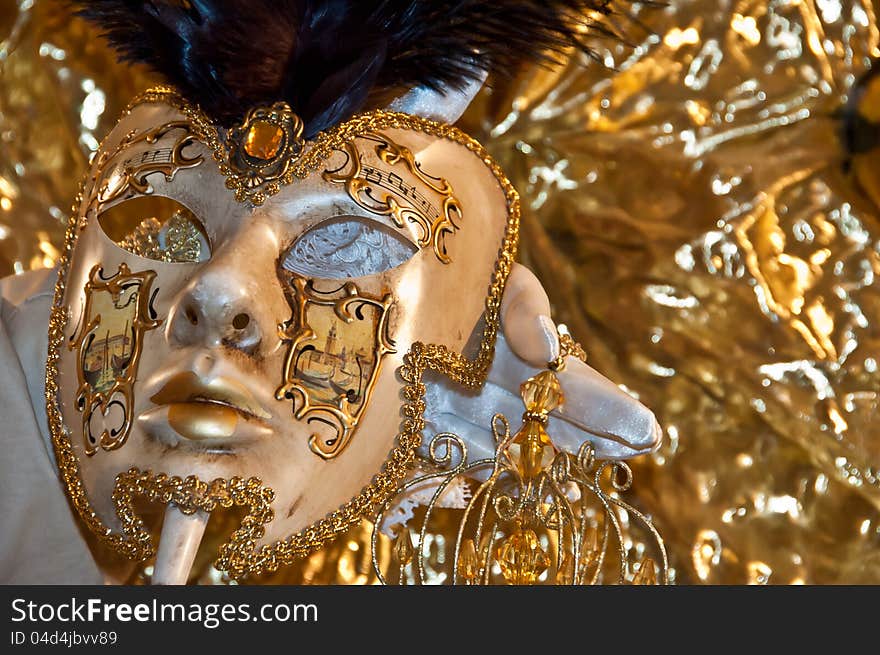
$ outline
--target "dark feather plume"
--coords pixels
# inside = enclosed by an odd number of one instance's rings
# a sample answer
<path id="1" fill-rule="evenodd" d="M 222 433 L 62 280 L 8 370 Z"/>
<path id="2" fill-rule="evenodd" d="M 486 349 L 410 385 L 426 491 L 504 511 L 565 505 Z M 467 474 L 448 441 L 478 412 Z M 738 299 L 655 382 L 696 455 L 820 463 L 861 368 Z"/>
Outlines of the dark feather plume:
<path id="1" fill-rule="evenodd" d="M 305 122 L 308 137 L 345 119 L 365 107 L 369 98 L 422 85 L 437 89 L 460 88 L 482 70 L 504 75 L 515 72 L 523 61 L 542 61 L 571 46 L 590 52 L 584 41 L 585 34 L 606 31 L 596 17 L 611 13 L 613 0 L 116 0 L 85 0 L 72 3 L 79 15 L 96 24 L 126 60 L 147 64 L 225 127 L 237 123 L 251 106 L 286 100 Z"/>

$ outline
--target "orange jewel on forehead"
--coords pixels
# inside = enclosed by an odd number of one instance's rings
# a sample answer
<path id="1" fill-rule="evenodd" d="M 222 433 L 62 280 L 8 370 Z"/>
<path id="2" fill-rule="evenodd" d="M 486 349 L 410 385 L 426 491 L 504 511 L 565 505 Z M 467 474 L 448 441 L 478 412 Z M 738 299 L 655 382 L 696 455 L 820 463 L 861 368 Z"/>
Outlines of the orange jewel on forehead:
<path id="1" fill-rule="evenodd" d="M 244 144 L 244 150 L 250 157 L 267 161 L 272 159 L 279 153 L 284 137 L 284 132 L 280 126 L 266 121 L 256 120 L 248 127 Z"/>

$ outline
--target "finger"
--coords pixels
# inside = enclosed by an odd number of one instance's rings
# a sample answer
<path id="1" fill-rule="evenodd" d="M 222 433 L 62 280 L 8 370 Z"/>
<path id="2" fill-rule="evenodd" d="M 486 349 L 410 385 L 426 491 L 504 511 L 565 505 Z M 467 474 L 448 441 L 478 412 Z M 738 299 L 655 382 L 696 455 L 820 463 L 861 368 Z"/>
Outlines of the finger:
<path id="1" fill-rule="evenodd" d="M 564 370 L 557 373 L 565 398 L 565 404 L 555 412 L 559 416 L 596 436 L 604 436 L 609 457 L 620 458 L 629 453 L 644 453 L 656 449 L 660 444 L 662 431 L 652 412 L 640 402 L 586 364 L 572 357 L 567 357 Z"/>
<path id="2" fill-rule="evenodd" d="M 519 264 L 514 264 L 508 279 L 501 306 L 501 321 L 503 332 L 512 350 L 522 359 L 533 366 L 542 367 L 559 355 L 559 343 L 555 325 L 550 316 L 551 312 L 549 299 L 541 283 L 530 270 Z"/>
<path id="3" fill-rule="evenodd" d="M 574 401 L 566 414 L 565 407 L 551 414 L 547 430 L 557 448 L 576 454 L 584 441 L 590 441 L 594 447 L 596 456 L 602 459 L 624 459 L 649 452 L 659 443 L 659 429 L 651 413 L 635 400 L 609 383 L 615 392 L 625 398 L 629 404 L 621 407 L 613 407 L 603 398 L 603 406 L 596 408 L 590 407 L 590 400 L 586 398 L 585 407 Z M 460 436 L 468 443 L 469 459 L 494 456 L 495 440 L 490 431 L 494 415 L 500 413 L 508 419 L 512 430 L 518 430 L 522 423 L 523 403 L 519 395 L 488 381 L 478 396 L 450 388 L 446 389 L 434 405 L 439 409 L 428 419 L 432 429 L 438 432 L 450 431 Z M 574 395 L 572 383 L 561 381 L 564 392 L 569 396 Z M 611 410 L 625 413 L 623 426 Z M 584 385 L 582 380 L 577 380 L 578 393 L 583 393 Z"/>
<path id="4" fill-rule="evenodd" d="M 557 373 L 565 398 L 565 404 L 553 414 L 585 431 L 617 443 L 619 447 L 608 446 L 605 450 L 610 453 L 617 452 L 616 459 L 626 453 L 636 454 L 651 451 L 659 445 L 662 432 L 652 412 L 636 399 L 586 364 L 573 357 L 566 357 L 564 369 Z M 488 376 L 489 382 L 502 387 L 518 397 L 519 384 L 539 372 L 514 354 L 503 336 L 499 335 L 496 344 L 495 357 Z"/>

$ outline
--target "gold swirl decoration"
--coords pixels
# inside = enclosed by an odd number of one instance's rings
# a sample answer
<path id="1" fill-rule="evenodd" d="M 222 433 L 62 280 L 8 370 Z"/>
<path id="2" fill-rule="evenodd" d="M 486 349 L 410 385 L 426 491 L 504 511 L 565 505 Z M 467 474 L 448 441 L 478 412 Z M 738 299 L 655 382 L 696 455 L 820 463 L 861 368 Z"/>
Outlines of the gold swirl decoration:
<path id="1" fill-rule="evenodd" d="M 153 270 L 132 273 L 125 263 L 121 263 L 116 273 L 106 278 L 101 264 L 96 264 L 92 269 L 84 289 L 85 303 L 81 328 L 78 335 L 69 342 L 68 349 L 77 351 L 77 374 L 79 385 L 76 397 L 77 408 L 82 414 L 83 447 L 86 455 L 94 455 L 99 447 L 104 450 L 115 450 L 124 445 L 130 431 L 134 409 L 133 389 L 143 345 L 143 333 L 162 325 L 151 306 L 151 286 L 156 274 Z M 108 329 L 106 343 L 108 339 L 113 308 L 122 311 L 126 321 L 124 330 L 119 331 L 119 325 L 113 326 L 124 343 L 121 362 L 113 363 L 109 360 L 116 354 L 100 353 L 100 370 L 109 374 L 112 380 L 102 388 L 96 388 L 96 373 L 90 376 L 86 358 L 92 351 L 99 329 Z M 92 433 L 91 421 L 95 411 L 106 413 L 115 405 L 122 406 L 123 420 L 119 426 L 104 429 L 97 438 Z M 105 305 L 106 313 L 94 312 L 95 297 L 99 294 L 106 294 L 112 301 Z"/>
<path id="2" fill-rule="evenodd" d="M 404 228 L 409 221 L 421 230 L 416 242 L 421 248 L 431 247 L 439 261 L 447 265 L 451 260 L 447 250 L 446 238 L 457 230 L 462 214 L 461 207 L 450 184 L 446 179 L 432 176 L 423 171 L 412 152 L 380 132 L 358 135 L 362 139 L 376 143 L 375 151 L 382 163 L 392 166 L 402 163 L 408 172 L 440 198 L 440 209 L 436 208 L 416 187 L 395 174 L 372 168 L 366 168 L 355 142 L 344 143 L 341 149 L 347 159 L 339 169 L 324 171 L 323 178 L 334 183 L 343 184 L 352 200 L 372 213 L 390 217 L 397 228 Z"/>
<path id="3" fill-rule="evenodd" d="M 279 327 L 278 335 L 287 348 L 282 375 L 282 384 L 276 391 L 276 399 L 293 399 L 295 419 L 309 421 L 313 419 L 332 426 L 337 434 L 329 440 L 313 433 L 309 441 L 310 450 L 324 459 L 333 459 L 344 450 L 359 422 L 361 413 L 368 403 L 385 354 L 397 352 L 388 334 L 387 317 L 393 301 L 390 293 L 379 299 L 362 294 L 351 281 L 330 292 L 321 292 L 315 289 L 313 281 L 283 270 L 284 292 L 293 311 L 291 319 Z M 362 389 L 350 389 L 348 393 L 339 395 L 335 403 L 313 400 L 308 383 L 300 377 L 301 373 L 297 371 L 297 361 L 304 353 L 303 347 L 315 339 L 316 334 L 309 322 L 310 310 L 316 311 L 324 307 L 343 323 L 353 323 L 358 317 L 361 321 L 369 320 L 364 314 L 372 315 L 372 327 L 369 331 L 370 343 L 365 344 L 371 351 L 371 368 L 367 374 L 360 373 L 358 382 L 364 384 Z M 353 351 L 357 347 L 352 338 L 347 342 Z"/>
<path id="4" fill-rule="evenodd" d="M 202 154 L 197 154 L 191 157 L 184 154 L 184 149 L 196 142 L 196 138 L 190 131 L 189 123 L 185 121 L 174 121 L 140 132 L 131 130 L 114 149 L 103 152 L 96 163 L 96 169 L 106 173 L 108 166 L 124 151 L 140 144 L 154 145 L 167 134 L 173 131 L 180 132 L 172 147 L 142 150 L 139 156 L 134 156 L 122 163 L 120 176 L 106 176 L 94 198 L 93 206 L 96 211 L 131 192 L 142 194 L 152 193 L 152 188 L 147 179 L 150 174 L 161 173 L 167 182 L 172 181 L 177 171 L 199 165 L 203 160 Z M 84 221 L 80 227 L 86 227 Z"/>

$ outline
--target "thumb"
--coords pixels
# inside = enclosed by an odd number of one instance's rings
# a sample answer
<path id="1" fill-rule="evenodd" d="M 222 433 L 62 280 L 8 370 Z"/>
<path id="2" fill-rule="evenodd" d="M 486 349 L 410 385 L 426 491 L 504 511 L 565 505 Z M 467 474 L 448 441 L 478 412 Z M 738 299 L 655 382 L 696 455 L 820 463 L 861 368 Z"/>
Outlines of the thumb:
<path id="1" fill-rule="evenodd" d="M 529 269 L 515 262 L 508 279 L 501 305 L 501 323 L 505 339 L 514 353 L 530 365 L 542 368 L 559 355 L 559 342 L 555 324 L 550 317 L 550 301 L 541 283 Z"/>

